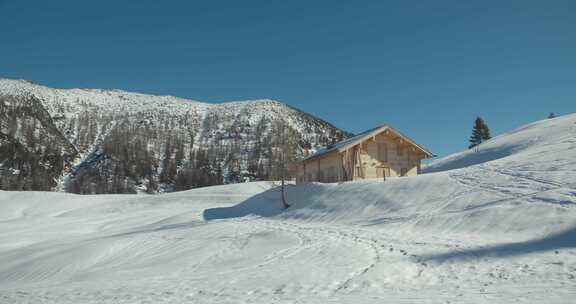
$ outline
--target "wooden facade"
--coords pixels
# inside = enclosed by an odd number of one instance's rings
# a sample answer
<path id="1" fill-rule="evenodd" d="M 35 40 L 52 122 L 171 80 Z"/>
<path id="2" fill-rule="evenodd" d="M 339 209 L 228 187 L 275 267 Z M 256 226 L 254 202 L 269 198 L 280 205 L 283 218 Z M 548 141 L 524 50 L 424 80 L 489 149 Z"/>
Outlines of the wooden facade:
<path id="1" fill-rule="evenodd" d="M 413 176 L 419 174 L 422 159 L 433 157 L 432 153 L 391 127 L 384 125 L 367 131 L 353 137 L 331 145 L 306 158 L 297 165 L 297 183 L 314 182 L 337 182 L 370 179 L 386 179 L 386 177 Z"/>

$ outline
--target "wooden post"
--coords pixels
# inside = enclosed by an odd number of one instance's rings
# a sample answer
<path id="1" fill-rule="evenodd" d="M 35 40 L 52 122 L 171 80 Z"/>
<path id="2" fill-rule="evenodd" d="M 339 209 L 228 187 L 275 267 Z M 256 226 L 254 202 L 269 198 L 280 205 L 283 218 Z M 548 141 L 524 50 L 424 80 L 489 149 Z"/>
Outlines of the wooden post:
<path id="1" fill-rule="evenodd" d="M 286 199 L 285 188 L 285 181 L 283 176 L 281 183 L 282 181 L 281 188 L 281 192 L 283 207 L 285 209 L 289 208 L 291 206 L 287 203 Z"/>
<path id="2" fill-rule="evenodd" d="M 285 209 L 289 208 L 291 206 L 287 203 L 285 189 L 286 169 L 286 165 L 285 161 L 286 161 L 285 155 L 286 151 L 285 128 L 285 122 L 286 121 L 282 120 L 281 143 L 281 151 L 282 149 L 281 156 L 281 197 L 284 210 Z"/>

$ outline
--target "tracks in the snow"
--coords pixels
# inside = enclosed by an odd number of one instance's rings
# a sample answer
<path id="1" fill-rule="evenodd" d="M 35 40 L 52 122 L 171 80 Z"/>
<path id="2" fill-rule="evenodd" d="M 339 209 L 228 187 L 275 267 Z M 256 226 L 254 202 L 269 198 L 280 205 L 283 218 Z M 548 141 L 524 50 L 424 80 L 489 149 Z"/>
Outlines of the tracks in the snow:
<path id="1" fill-rule="evenodd" d="M 269 221 L 268 228 L 277 229 L 295 233 L 301 236 L 304 235 L 313 235 L 317 237 L 317 242 L 325 242 L 333 240 L 337 242 L 344 241 L 353 243 L 367 248 L 370 256 L 370 260 L 368 264 L 354 271 L 334 288 L 333 292 L 337 293 L 347 289 L 353 280 L 365 274 L 375 267 L 375 265 L 381 261 L 381 255 L 376 239 L 364 237 L 350 231 L 343 231 L 332 228 L 305 226 L 282 221 Z M 311 239 L 308 239 L 310 244 L 314 243 Z"/>
<path id="2" fill-rule="evenodd" d="M 328 258 L 319 256 L 319 252 L 325 247 L 339 247 L 339 244 L 344 244 L 363 247 L 362 251 L 367 255 L 367 262 L 363 265 L 357 265 L 342 278 L 334 278 L 332 283 L 327 282 L 325 288 L 330 289 L 330 294 L 338 294 L 350 289 L 354 282 L 367 274 L 389 256 L 397 259 L 399 255 L 404 257 L 412 263 L 417 256 L 409 253 L 405 250 L 392 247 L 381 239 L 363 232 L 326 225 L 320 226 L 306 224 L 295 221 L 277 220 L 261 218 L 256 218 L 248 222 L 238 222 L 244 225 L 250 225 L 253 232 L 272 231 L 295 235 L 299 240 L 297 245 L 277 250 L 267 256 L 259 263 L 237 269 L 231 272 L 243 272 L 250 269 L 262 269 L 262 267 L 272 266 L 276 267 L 280 263 L 292 263 L 303 257 L 306 251 L 318 258 Z M 399 267 L 392 263 L 388 263 L 385 267 Z M 356 259 L 349 264 L 359 264 Z M 325 264 L 331 264 L 328 260 Z"/>
<path id="3" fill-rule="evenodd" d="M 242 274 L 254 269 L 262 270 L 267 266 L 271 270 L 280 264 L 303 263 L 311 263 L 311 261 L 297 261 L 304 258 L 308 255 L 320 260 L 329 258 L 318 253 L 323 249 L 344 246 L 362 246 L 368 260 L 365 265 L 358 265 L 358 260 L 351 260 L 349 265 L 356 265 L 342 278 L 333 278 L 331 282 L 316 282 L 325 285 L 322 289 L 330 289 L 332 294 L 343 292 L 350 287 L 354 280 L 366 274 L 382 260 L 383 249 L 376 239 L 350 231 L 345 231 L 332 227 L 320 227 L 282 220 L 259 218 L 253 218 L 249 221 L 237 220 L 219 222 L 219 224 L 231 224 L 238 225 L 235 229 L 234 238 L 241 239 L 248 242 L 259 233 L 272 232 L 280 234 L 287 234 L 295 236 L 298 240 L 297 244 L 278 249 L 265 255 L 259 262 L 230 270 L 218 275 L 234 276 L 234 273 Z M 245 247 L 237 244 L 231 247 L 223 248 L 221 252 L 195 266 L 195 270 L 205 263 L 211 263 L 223 254 L 228 255 L 240 254 Z M 241 236 L 238 232 L 239 229 L 245 230 Z M 328 266 L 331 261 L 321 261 Z"/>
<path id="4" fill-rule="evenodd" d="M 488 207 L 501 203 L 526 198 L 531 198 L 536 199 L 537 195 L 562 189 L 573 190 L 570 185 L 549 180 L 514 173 L 504 170 L 496 168 L 491 168 L 485 165 L 481 165 L 474 167 L 486 173 L 504 177 L 518 180 L 524 183 L 530 183 L 538 185 L 541 190 L 531 191 L 527 193 L 515 193 L 511 190 L 521 182 L 516 184 L 512 182 L 508 185 L 498 185 L 493 181 L 487 182 L 488 177 L 480 175 L 472 176 L 465 172 L 460 174 L 451 173 L 449 176 L 458 183 L 470 188 L 475 188 L 494 193 L 502 197 L 501 198 L 493 200 L 458 211 L 466 211 Z"/>

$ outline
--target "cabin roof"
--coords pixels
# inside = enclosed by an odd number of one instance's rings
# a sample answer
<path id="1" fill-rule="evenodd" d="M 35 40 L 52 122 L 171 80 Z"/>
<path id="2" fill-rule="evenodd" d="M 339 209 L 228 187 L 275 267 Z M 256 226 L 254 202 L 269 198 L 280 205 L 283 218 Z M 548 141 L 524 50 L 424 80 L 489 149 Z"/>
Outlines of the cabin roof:
<path id="1" fill-rule="evenodd" d="M 391 131 L 426 154 L 427 158 L 436 156 L 434 154 L 425 148 L 415 143 L 413 140 L 386 124 L 384 124 L 379 126 L 360 133 L 352 137 L 343 140 L 333 144 L 327 146 L 319 150 L 313 154 L 302 160 L 305 161 L 311 160 L 328 154 L 336 151 L 341 152 L 347 149 L 352 146 L 354 146 L 368 138 L 376 135 L 386 130 L 390 130 Z"/>

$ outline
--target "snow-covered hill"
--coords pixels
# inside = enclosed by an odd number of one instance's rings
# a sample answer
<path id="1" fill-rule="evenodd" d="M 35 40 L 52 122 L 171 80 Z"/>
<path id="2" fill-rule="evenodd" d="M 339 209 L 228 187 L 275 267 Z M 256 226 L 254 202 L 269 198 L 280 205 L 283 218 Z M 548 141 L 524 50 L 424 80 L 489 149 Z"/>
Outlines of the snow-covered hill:
<path id="1" fill-rule="evenodd" d="M 339 184 L 289 185 L 288 197 L 292 207 L 282 211 L 278 188 L 269 182 L 264 182 L 208 187 L 158 196 L 134 195 L 79 196 L 71 194 L 35 192 L 0 192 L 0 287 L 0 303 L 364 303 L 572 303 L 576 287 L 576 113 L 532 124 L 496 138 L 482 145 L 477 153 L 469 150 L 429 165 L 437 172 L 379 182 L 351 182 Z"/>
<path id="2" fill-rule="evenodd" d="M 507 163 L 517 160 L 530 163 L 529 159 L 537 159 L 541 162 L 553 162 L 555 166 L 571 165 L 569 164 L 559 163 L 558 157 L 564 159 L 562 156 L 566 150 L 572 148 L 571 144 L 574 142 L 576 132 L 575 115 L 574 114 L 538 121 L 521 127 L 493 138 L 475 148 L 451 155 L 435 161 L 424 168 L 424 172 L 434 172 L 450 170 L 488 162 L 490 161 L 501 160 L 500 163 Z"/>
<path id="3" fill-rule="evenodd" d="M 0 189 L 44 190 L 52 188 L 79 193 L 129 193 L 141 188 L 150 192 L 158 190 L 179 190 L 206 185 L 276 177 L 274 163 L 278 132 L 289 132 L 296 143 L 295 156 L 301 156 L 348 135 L 327 122 L 282 103 L 272 100 L 259 100 L 210 104 L 169 96 L 155 96 L 116 90 L 74 89 L 54 89 L 21 80 L 0 79 L 0 115 L 5 112 L 6 124 L 0 125 L 0 138 L 8 138 L 10 145 L 16 144 L 28 153 L 15 154 L 2 148 L 9 144 L 0 142 L 0 163 L 11 175 L 0 175 Z M 51 169 L 46 175 L 46 184 L 32 183 L 30 171 L 42 171 L 44 167 L 34 165 L 43 160 Z M 46 136 L 64 138 L 69 143 L 54 145 L 57 151 L 45 151 L 47 144 L 42 142 Z M 61 146 L 72 146 L 73 154 L 60 151 Z M 47 114 L 42 116 L 28 109 L 39 109 Z M 29 107 L 22 107 L 23 104 L 35 104 Z M 23 154 L 31 156 L 22 158 Z"/>

